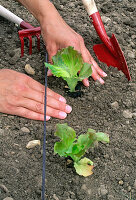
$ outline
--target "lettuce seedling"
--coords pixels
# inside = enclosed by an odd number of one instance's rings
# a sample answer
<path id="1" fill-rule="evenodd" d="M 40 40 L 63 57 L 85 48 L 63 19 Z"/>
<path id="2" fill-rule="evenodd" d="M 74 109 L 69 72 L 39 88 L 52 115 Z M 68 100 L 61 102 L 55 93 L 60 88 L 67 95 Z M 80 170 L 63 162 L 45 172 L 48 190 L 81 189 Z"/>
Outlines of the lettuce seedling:
<path id="1" fill-rule="evenodd" d="M 95 143 L 100 142 L 98 141 L 109 143 L 109 136 L 105 133 L 100 132 L 96 132 L 95 130 L 89 128 L 86 134 L 81 134 L 77 139 L 75 130 L 67 125 L 67 123 L 63 123 L 65 124 L 58 124 L 56 125 L 56 129 L 55 136 L 57 136 L 62 140 L 60 141 L 55 143 L 54 148 L 54 152 L 60 155 L 61 156 L 67 157 L 69 156 L 73 159 L 74 163 L 74 166 L 76 171 L 79 175 L 88 176 L 92 174 L 93 164 L 93 163 L 90 159 L 86 158 L 87 157 L 82 158 L 85 153 L 90 147 L 94 147 Z"/>
<path id="2" fill-rule="evenodd" d="M 77 86 L 78 81 L 82 81 L 84 79 L 89 77 L 92 73 L 91 64 L 90 64 L 83 62 L 83 60 L 81 54 L 72 47 L 70 46 L 68 47 L 63 49 L 59 51 L 58 51 L 56 55 L 52 57 L 53 63 L 53 65 L 48 63 L 45 63 L 45 67 L 47 67 L 51 70 L 52 74 L 56 76 L 57 77 L 62 77 L 67 83 L 70 89 L 70 92 L 74 92 L 75 90 L 76 84 Z M 80 73 L 77 72 L 81 71 L 80 72 Z"/>

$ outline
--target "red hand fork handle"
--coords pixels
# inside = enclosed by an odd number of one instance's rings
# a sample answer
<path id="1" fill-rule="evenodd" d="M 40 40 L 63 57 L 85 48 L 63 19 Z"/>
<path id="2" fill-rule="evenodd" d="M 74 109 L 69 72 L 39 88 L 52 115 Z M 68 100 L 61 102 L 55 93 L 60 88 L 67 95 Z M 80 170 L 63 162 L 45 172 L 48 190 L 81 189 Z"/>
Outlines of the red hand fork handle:
<path id="1" fill-rule="evenodd" d="M 131 79 L 126 61 L 122 51 L 116 38 L 114 34 L 113 33 L 111 38 L 108 37 L 99 13 L 98 11 L 94 0 L 82 0 L 83 3 L 89 15 L 90 20 L 91 20 L 94 27 L 101 40 L 104 43 L 95 45 L 94 44 L 93 48 L 96 55 L 100 61 L 105 63 L 109 66 L 112 65 L 110 66 L 116 67 L 124 73 L 128 79 L 129 80 Z"/>
<path id="2" fill-rule="evenodd" d="M 29 41 L 29 54 L 32 54 L 32 36 L 36 36 L 37 38 L 37 47 L 39 51 L 40 49 L 40 37 L 41 31 L 40 27 L 36 27 L 36 28 L 31 25 L 30 24 L 26 22 L 22 19 L 14 14 L 13 13 L 2 6 L 0 4 L 0 15 L 10 21 L 16 24 L 22 28 L 23 29 L 28 29 L 26 30 L 21 30 L 18 32 L 21 43 L 21 58 L 24 54 L 24 37 L 28 37 Z"/>

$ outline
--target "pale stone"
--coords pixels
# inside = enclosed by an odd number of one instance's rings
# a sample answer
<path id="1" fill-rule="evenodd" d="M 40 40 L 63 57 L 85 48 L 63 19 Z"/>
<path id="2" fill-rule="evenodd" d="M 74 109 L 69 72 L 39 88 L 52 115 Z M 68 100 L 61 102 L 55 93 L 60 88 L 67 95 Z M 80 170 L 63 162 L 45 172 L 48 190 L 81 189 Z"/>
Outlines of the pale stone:
<path id="1" fill-rule="evenodd" d="M 128 110 L 124 110 L 123 113 L 124 118 L 126 118 L 131 119 L 133 115 L 133 113 L 132 113 Z"/>
<path id="2" fill-rule="evenodd" d="M 25 67 L 25 72 L 26 70 L 27 74 L 34 75 L 35 74 L 35 70 L 32 68 L 30 64 L 26 64 Z"/>

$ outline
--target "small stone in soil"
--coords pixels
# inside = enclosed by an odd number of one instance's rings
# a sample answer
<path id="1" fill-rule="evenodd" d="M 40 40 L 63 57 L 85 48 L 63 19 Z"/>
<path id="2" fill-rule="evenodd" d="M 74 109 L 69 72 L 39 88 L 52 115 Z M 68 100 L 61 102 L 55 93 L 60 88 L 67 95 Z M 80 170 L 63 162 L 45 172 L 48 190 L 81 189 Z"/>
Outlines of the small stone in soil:
<path id="1" fill-rule="evenodd" d="M 119 105 L 117 101 L 116 101 L 112 103 L 111 102 L 111 107 L 114 109 L 118 109 L 119 107 Z"/>
<path id="2" fill-rule="evenodd" d="M 119 185 L 123 185 L 124 184 L 123 180 L 120 180 L 119 183 Z"/>
<path id="3" fill-rule="evenodd" d="M 128 51 L 128 56 L 129 58 L 133 58 L 134 60 L 135 56 L 135 53 L 132 51 Z"/>
<path id="4" fill-rule="evenodd" d="M 65 164 L 70 165 L 73 161 L 69 159 L 68 159 L 67 158 L 67 163 Z"/>
<path id="5" fill-rule="evenodd" d="M 5 185 L 1 184 L 0 183 L 0 187 L 4 192 L 9 193 L 9 191 Z"/>
<path id="6" fill-rule="evenodd" d="M 129 110 L 124 110 L 123 112 L 123 116 L 124 118 L 131 119 L 133 115 Z"/>
<path id="7" fill-rule="evenodd" d="M 108 191 L 105 187 L 105 185 L 101 185 L 99 189 L 101 195 L 104 196 L 108 194 Z"/>
<path id="8" fill-rule="evenodd" d="M 13 57 L 15 54 L 15 52 L 13 51 L 9 51 L 8 53 L 10 57 Z"/>
<path id="9" fill-rule="evenodd" d="M 2 200 L 14 200 L 14 199 L 10 197 L 7 197 Z"/>
<path id="10" fill-rule="evenodd" d="M 131 186 L 128 186 L 128 189 L 127 189 L 129 193 L 131 190 Z"/>
<path id="11" fill-rule="evenodd" d="M 55 195 L 57 194 L 53 194 L 53 199 L 58 200 L 60 199 Z"/>
<path id="12" fill-rule="evenodd" d="M 30 64 L 26 64 L 25 67 L 25 72 L 26 70 L 27 74 L 34 75 L 35 74 L 35 70 L 32 68 Z"/>
<path id="13" fill-rule="evenodd" d="M 86 184 L 83 184 L 81 188 L 83 190 L 87 190 L 87 188 Z"/>
<path id="14" fill-rule="evenodd" d="M 21 130 L 22 132 L 26 133 L 30 133 L 30 130 L 26 127 L 22 127 Z"/>

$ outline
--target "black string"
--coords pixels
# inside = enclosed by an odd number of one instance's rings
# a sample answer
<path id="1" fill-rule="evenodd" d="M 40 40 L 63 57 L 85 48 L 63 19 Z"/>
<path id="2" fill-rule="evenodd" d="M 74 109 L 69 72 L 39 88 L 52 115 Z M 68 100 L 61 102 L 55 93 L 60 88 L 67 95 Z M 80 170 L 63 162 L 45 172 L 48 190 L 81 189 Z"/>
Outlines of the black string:
<path id="1" fill-rule="evenodd" d="M 44 129 L 43 144 L 43 163 L 42 178 L 42 200 L 45 200 L 45 183 L 46 171 L 45 173 L 46 169 L 46 105 L 47 89 L 47 69 L 45 66 L 45 94 L 44 109 Z M 48 61 L 48 55 L 46 51 L 45 60 L 47 64 Z"/>

